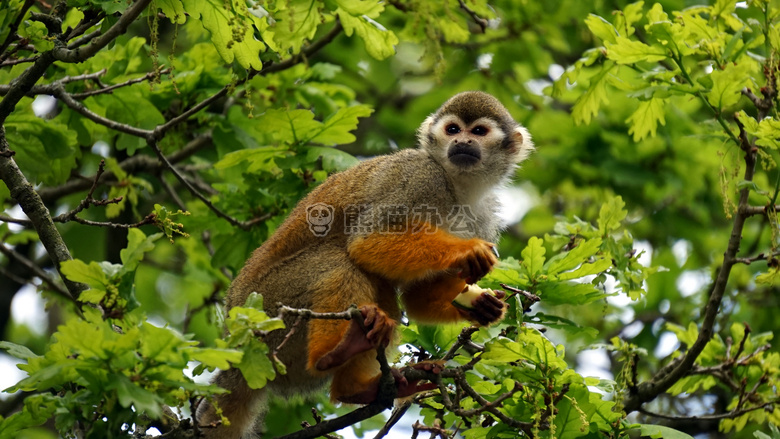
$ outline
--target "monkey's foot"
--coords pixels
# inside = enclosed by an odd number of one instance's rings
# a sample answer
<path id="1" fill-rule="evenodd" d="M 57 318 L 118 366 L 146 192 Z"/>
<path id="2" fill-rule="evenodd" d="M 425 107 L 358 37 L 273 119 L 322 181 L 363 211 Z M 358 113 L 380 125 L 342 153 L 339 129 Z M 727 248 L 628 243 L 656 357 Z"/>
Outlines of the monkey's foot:
<path id="1" fill-rule="evenodd" d="M 396 384 L 398 388 L 397 398 L 407 397 L 423 391 L 436 389 L 437 385 L 433 383 L 418 384 L 421 380 L 409 380 L 399 373 L 400 381 L 396 376 Z M 433 361 L 426 361 L 409 366 L 409 368 L 431 372 L 435 374 L 439 374 L 444 369 L 443 362 Z"/>
<path id="2" fill-rule="evenodd" d="M 456 261 L 451 267 L 459 271 L 459 277 L 465 279 L 468 284 L 474 283 L 486 275 L 498 261 L 495 250 L 495 244 L 489 243 L 475 238 L 476 243 L 470 251 Z"/>
<path id="3" fill-rule="evenodd" d="M 396 322 L 377 306 L 372 304 L 361 306 L 360 311 L 364 319 L 362 324 L 355 320 L 351 320 L 347 330 L 338 345 L 318 360 L 316 364 L 317 370 L 324 371 L 342 365 L 356 355 L 380 346 L 387 346 L 390 342 L 396 326 Z"/>
<path id="4" fill-rule="evenodd" d="M 409 380 L 405 378 L 401 370 L 395 369 L 391 369 L 397 390 L 396 398 L 403 398 L 408 397 L 423 391 L 436 389 L 438 385 L 431 383 L 419 384 L 421 380 Z M 351 404 L 368 404 L 373 402 L 378 398 L 380 376 L 378 376 L 372 383 L 371 387 L 359 393 L 353 395 L 337 397 L 339 401 Z M 443 367 L 440 363 L 434 362 L 423 362 L 408 367 L 410 368 L 429 371 L 436 374 L 440 373 Z"/>
<path id="5" fill-rule="evenodd" d="M 494 290 L 495 295 L 485 292 L 473 300 L 471 304 L 472 308 L 468 310 L 458 309 L 463 316 L 469 320 L 474 321 L 483 326 L 487 326 L 493 323 L 500 321 L 503 317 L 507 304 L 502 300 L 507 294 L 501 290 Z"/>

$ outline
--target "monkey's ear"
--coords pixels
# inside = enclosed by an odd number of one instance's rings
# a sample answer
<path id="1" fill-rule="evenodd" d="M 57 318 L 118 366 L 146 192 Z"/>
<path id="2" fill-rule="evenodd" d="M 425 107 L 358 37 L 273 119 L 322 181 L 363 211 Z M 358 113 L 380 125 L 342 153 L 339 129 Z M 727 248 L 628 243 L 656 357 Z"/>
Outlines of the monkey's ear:
<path id="1" fill-rule="evenodd" d="M 535 148 L 529 132 L 526 128 L 520 125 L 517 125 L 513 133 L 514 147 L 516 151 L 516 163 L 519 163 L 527 158 Z"/>
<path id="2" fill-rule="evenodd" d="M 433 139 L 431 137 L 431 128 L 435 120 L 434 115 L 429 115 L 423 122 L 420 126 L 417 131 L 417 137 L 419 146 L 423 148 L 430 146 Z"/>

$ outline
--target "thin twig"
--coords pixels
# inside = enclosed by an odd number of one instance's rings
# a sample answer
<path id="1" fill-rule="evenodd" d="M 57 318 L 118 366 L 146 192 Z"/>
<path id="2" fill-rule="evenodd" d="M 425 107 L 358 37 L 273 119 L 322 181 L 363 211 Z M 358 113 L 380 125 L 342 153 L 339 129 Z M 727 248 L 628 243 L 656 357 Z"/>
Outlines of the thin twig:
<path id="1" fill-rule="evenodd" d="M 487 19 L 479 16 L 475 11 L 470 8 L 465 4 L 464 0 L 458 0 L 460 6 L 472 19 L 476 24 L 480 26 L 482 33 L 486 31 L 489 23 Z"/>
<path id="2" fill-rule="evenodd" d="M 637 411 L 643 414 L 661 419 L 677 421 L 707 421 L 727 419 L 733 419 L 756 410 L 766 410 L 770 412 L 774 410 L 774 407 L 780 400 L 773 400 L 757 406 L 738 410 L 734 410 L 727 413 L 709 415 L 693 416 L 678 416 L 662 414 L 649 411 L 643 408 L 639 408 Z"/>
<path id="3" fill-rule="evenodd" d="M 107 16 L 103 10 L 94 15 L 96 16 L 90 18 L 84 17 L 78 25 L 74 28 L 64 37 L 68 41 L 81 35 L 89 29 L 96 25 Z M 99 29 L 89 34 L 84 38 L 80 39 L 75 42 L 68 45 L 68 48 L 71 49 L 87 43 L 87 42 L 101 33 Z"/>
<path id="4" fill-rule="evenodd" d="M 30 7 L 34 4 L 34 0 L 25 0 L 17 16 L 11 24 L 8 29 L 8 34 L 2 44 L 0 44 L 0 61 L 4 61 L 8 54 L 5 52 L 8 47 L 13 40 L 19 36 L 16 33 L 20 24 Z"/>
<path id="5" fill-rule="evenodd" d="M 512 427 L 520 429 L 530 436 L 532 436 L 531 432 L 533 428 L 533 424 L 528 422 L 522 422 L 507 416 L 495 407 L 478 393 L 466 382 L 465 377 L 459 377 L 458 382 L 459 386 L 478 404 L 483 407 L 486 407 L 486 411 L 497 417 L 500 421 Z"/>
<path id="6" fill-rule="evenodd" d="M 432 438 L 438 436 L 442 439 L 449 439 L 449 434 L 448 430 L 439 426 L 427 426 L 423 424 L 416 420 L 412 426 L 413 430 L 412 438 L 416 438 L 420 431 L 430 432 Z"/>
<path id="7" fill-rule="evenodd" d="M 471 336 L 480 329 L 475 326 L 469 326 L 462 329 L 460 334 L 459 334 L 456 342 L 449 348 L 448 352 L 444 355 L 443 360 L 448 361 L 453 358 L 459 349 L 464 346 L 471 341 Z"/>
<path id="8" fill-rule="evenodd" d="M 767 206 L 747 206 L 743 209 L 743 213 L 747 216 L 762 215 L 767 215 L 770 210 L 776 211 L 780 211 L 780 205 L 769 205 Z"/>
<path id="9" fill-rule="evenodd" d="M 240 228 L 247 231 L 255 222 L 240 221 L 227 214 L 217 207 L 204 195 L 187 180 L 173 165 L 165 156 L 160 149 L 153 135 L 147 136 L 147 143 L 166 167 L 193 195 L 199 199 L 218 216 L 226 220 L 232 225 Z"/>
<path id="10" fill-rule="evenodd" d="M 136 0 L 107 31 L 93 40 L 84 47 L 71 49 L 60 47 L 55 47 L 52 52 L 54 59 L 65 62 L 72 63 L 82 62 L 92 57 L 100 50 L 116 39 L 120 35 L 124 33 L 131 23 L 135 21 L 151 2 L 151 0 Z"/>
<path id="11" fill-rule="evenodd" d="M 73 221 L 84 225 L 113 228 L 118 229 L 126 229 L 137 228 L 146 225 L 155 224 L 157 220 L 157 215 L 154 213 L 150 213 L 139 222 L 127 224 L 123 223 L 106 222 L 87 220 L 76 216 L 72 219 Z"/>
<path id="12" fill-rule="evenodd" d="M 412 405 L 412 401 L 408 399 L 404 401 L 394 409 L 389 419 L 377 433 L 374 437 L 374 439 L 380 439 L 387 435 L 392 428 L 404 415 Z"/>
<path id="13" fill-rule="evenodd" d="M 3 253 L 6 257 L 14 259 L 31 271 L 52 289 L 56 293 L 70 302 L 77 303 L 76 301 L 62 285 L 54 281 L 49 274 L 44 271 L 40 266 L 27 258 L 13 249 L 0 244 L 0 253 Z"/>
<path id="14" fill-rule="evenodd" d="M 141 77 L 128 80 L 124 82 L 100 88 L 95 90 L 79 93 L 74 93 L 70 95 L 75 99 L 81 100 L 87 97 L 101 94 L 110 93 L 116 89 L 124 87 L 138 83 L 147 81 L 154 78 L 158 73 L 156 72 L 150 72 Z M 170 72 L 172 68 L 167 68 L 161 71 L 158 74 L 166 74 Z"/>
<path id="15" fill-rule="evenodd" d="M 35 62 L 40 57 L 37 55 L 32 57 L 17 59 L 7 60 L 3 61 L 0 63 L 0 67 L 12 66 L 14 65 L 31 62 Z"/>
<path id="16" fill-rule="evenodd" d="M 144 139 L 153 135 L 153 131 L 138 128 L 106 118 L 95 113 L 90 110 L 82 103 L 74 99 L 72 95 L 66 92 L 63 85 L 59 84 L 54 90 L 53 96 L 59 99 L 69 107 L 80 114 L 96 123 L 117 131 Z"/>

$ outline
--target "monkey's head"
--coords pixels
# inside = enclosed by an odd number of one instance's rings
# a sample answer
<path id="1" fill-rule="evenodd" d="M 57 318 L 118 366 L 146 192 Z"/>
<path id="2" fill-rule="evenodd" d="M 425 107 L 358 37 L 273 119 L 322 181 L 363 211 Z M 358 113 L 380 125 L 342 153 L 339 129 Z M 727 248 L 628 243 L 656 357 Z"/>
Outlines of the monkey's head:
<path id="1" fill-rule="evenodd" d="M 470 91 L 457 94 L 444 103 L 437 111 L 426 119 L 418 130 L 418 138 L 421 148 L 425 150 L 453 176 L 479 176 L 488 182 L 502 181 L 509 177 L 518 163 L 525 159 L 534 148 L 528 131 L 514 120 L 504 106 L 490 94 L 477 91 Z"/>

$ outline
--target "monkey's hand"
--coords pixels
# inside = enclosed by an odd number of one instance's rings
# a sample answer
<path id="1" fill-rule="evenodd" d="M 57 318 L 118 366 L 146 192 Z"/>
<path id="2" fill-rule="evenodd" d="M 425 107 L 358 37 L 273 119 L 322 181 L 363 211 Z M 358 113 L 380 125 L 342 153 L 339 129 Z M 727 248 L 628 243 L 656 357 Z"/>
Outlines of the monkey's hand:
<path id="1" fill-rule="evenodd" d="M 351 320 L 347 329 L 338 345 L 319 359 L 316 363 L 317 370 L 324 371 L 341 365 L 356 355 L 366 351 L 374 349 L 379 346 L 386 346 L 390 344 L 397 323 L 375 304 L 360 306 L 360 311 L 363 317 L 363 321 Z"/>
<path id="2" fill-rule="evenodd" d="M 488 326 L 499 321 L 503 318 L 507 304 L 502 300 L 507 294 L 501 290 L 493 290 L 493 295 L 489 292 L 484 292 L 472 300 L 468 309 L 457 307 L 460 313 L 467 319 L 475 322 L 483 326 Z"/>
<path id="3" fill-rule="evenodd" d="M 474 243 L 473 247 L 461 257 L 457 258 L 451 267 L 459 271 L 459 277 L 465 279 L 467 284 L 471 284 L 476 282 L 487 274 L 498 261 L 495 248 L 495 244 L 478 239 L 473 239 Z"/>

